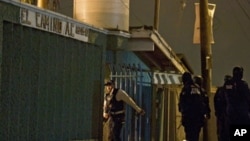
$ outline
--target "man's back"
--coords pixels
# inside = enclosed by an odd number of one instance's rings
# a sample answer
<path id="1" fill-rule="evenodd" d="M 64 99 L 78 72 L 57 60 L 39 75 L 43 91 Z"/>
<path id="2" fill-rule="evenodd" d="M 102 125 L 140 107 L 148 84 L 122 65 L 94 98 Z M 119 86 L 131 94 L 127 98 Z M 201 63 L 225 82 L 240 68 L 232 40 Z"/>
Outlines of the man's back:
<path id="1" fill-rule="evenodd" d="M 225 83 L 224 88 L 225 88 L 226 96 L 225 94 L 228 103 L 230 107 L 230 108 L 239 109 L 245 109 L 249 106 L 248 101 L 250 95 L 248 87 L 248 84 L 244 81 L 242 80 L 236 81 L 232 79 L 232 80 L 229 81 Z"/>
<path id="2" fill-rule="evenodd" d="M 214 104 L 215 114 L 217 118 L 219 118 L 223 116 L 225 116 L 226 112 L 226 103 L 225 94 L 225 90 L 223 86 L 219 87 L 218 87 L 214 96 Z"/>
<path id="3" fill-rule="evenodd" d="M 227 104 L 227 114 L 229 117 L 231 124 L 246 124 L 250 123 L 249 113 L 250 105 L 250 94 L 247 82 L 240 80 L 230 79 L 232 80 L 227 81 L 224 86 L 225 91 L 225 95 Z"/>
<path id="4" fill-rule="evenodd" d="M 200 87 L 197 85 L 193 83 L 184 86 L 180 95 L 179 105 L 179 109 L 183 116 L 187 117 L 187 118 L 191 117 L 195 119 L 194 120 L 198 118 L 199 119 L 204 116 L 205 112 L 204 98 Z"/>

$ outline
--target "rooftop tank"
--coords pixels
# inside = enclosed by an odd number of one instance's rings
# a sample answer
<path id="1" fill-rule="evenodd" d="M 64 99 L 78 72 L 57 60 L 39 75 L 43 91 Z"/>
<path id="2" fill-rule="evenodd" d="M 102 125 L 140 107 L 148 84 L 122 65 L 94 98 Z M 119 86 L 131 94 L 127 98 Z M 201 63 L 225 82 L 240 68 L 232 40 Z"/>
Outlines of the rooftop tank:
<path id="1" fill-rule="evenodd" d="M 114 29 L 124 31 L 128 31 L 129 29 L 129 0 L 74 0 L 73 7 L 73 17 L 78 20 L 97 27 L 109 29 Z"/>
<path id="2" fill-rule="evenodd" d="M 60 4 L 60 0 L 37 0 L 37 6 L 41 8 L 47 9 L 55 11 L 57 10 Z"/>

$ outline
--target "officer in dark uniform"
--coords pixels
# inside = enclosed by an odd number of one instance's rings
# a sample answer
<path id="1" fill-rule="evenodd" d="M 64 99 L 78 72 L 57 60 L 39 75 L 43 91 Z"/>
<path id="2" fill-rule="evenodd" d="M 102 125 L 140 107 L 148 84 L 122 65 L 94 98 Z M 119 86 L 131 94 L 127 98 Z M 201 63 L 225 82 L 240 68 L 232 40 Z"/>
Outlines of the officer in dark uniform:
<path id="1" fill-rule="evenodd" d="M 105 95 L 104 100 L 104 106 L 103 115 L 104 119 L 109 121 L 110 122 L 109 126 L 110 130 L 109 141 L 121 141 L 120 135 L 121 131 L 125 118 L 125 111 L 124 106 L 125 103 L 129 105 L 134 109 L 135 109 L 138 114 L 143 115 L 145 114 L 145 111 L 138 106 L 134 101 L 125 91 L 121 89 L 115 88 L 115 84 L 114 81 L 111 80 L 106 83 L 105 84 L 107 92 Z"/>
<path id="2" fill-rule="evenodd" d="M 204 111 L 205 112 L 204 115 L 206 119 L 210 119 L 210 115 L 211 111 L 209 103 L 209 99 L 208 95 L 206 91 L 203 87 L 203 80 L 202 76 L 198 75 L 197 75 L 192 79 L 194 79 L 194 83 L 198 84 L 200 86 L 202 94 L 201 96 L 203 97 L 203 101 L 204 107 L 205 108 Z"/>
<path id="3" fill-rule="evenodd" d="M 204 102 L 204 97 L 202 96 L 202 92 L 200 86 L 194 83 L 194 82 L 190 73 L 189 72 L 185 72 L 182 76 L 182 80 L 184 85 L 180 94 L 178 107 L 179 105 L 179 111 L 181 112 L 182 116 L 182 124 L 184 127 L 185 134 L 186 136 L 186 140 L 191 141 L 198 141 L 199 139 L 199 134 L 204 124 L 204 121 L 207 113 Z"/>
<path id="4" fill-rule="evenodd" d="M 233 68 L 233 76 L 231 80 L 226 81 L 224 85 L 226 101 L 227 105 L 227 114 L 228 118 L 229 126 L 235 124 L 250 124 L 249 112 L 250 106 L 250 94 L 248 84 L 246 81 L 242 80 L 243 76 L 243 68 L 238 66 Z"/>
<path id="5" fill-rule="evenodd" d="M 233 78 L 225 82 L 224 87 L 225 91 L 226 107 L 226 131 L 225 136 L 228 137 L 225 141 L 229 141 L 230 133 L 230 127 L 233 125 L 250 125 L 249 108 L 250 110 L 250 93 L 248 85 L 246 81 L 242 80 L 243 76 L 243 68 L 237 66 L 233 68 Z"/>
<path id="6" fill-rule="evenodd" d="M 217 135 L 218 141 L 226 141 L 228 140 L 228 136 L 226 134 L 226 116 L 226 103 L 225 94 L 225 90 L 223 86 L 219 86 L 221 87 L 218 87 L 214 96 L 214 107 L 216 119 L 217 133 Z M 224 83 L 228 81 L 233 77 L 229 75 L 225 75 L 224 78 Z"/>

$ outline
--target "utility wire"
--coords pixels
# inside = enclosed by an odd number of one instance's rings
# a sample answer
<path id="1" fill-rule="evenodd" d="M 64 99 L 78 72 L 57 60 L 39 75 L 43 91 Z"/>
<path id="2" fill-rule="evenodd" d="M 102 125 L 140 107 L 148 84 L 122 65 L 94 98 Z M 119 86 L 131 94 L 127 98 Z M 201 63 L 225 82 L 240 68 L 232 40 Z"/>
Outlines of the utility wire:
<path id="1" fill-rule="evenodd" d="M 134 17 L 140 24 L 144 25 L 142 21 L 135 13 L 136 12 L 131 11 L 133 10 L 131 9 L 125 4 L 123 0 L 120 0 L 122 4 L 126 7 L 129 12 L 130 14 L 131 12 L 131 16 L 135 16 Z M 130 5 L 130 4 L 129 3 L 129 5 Z"/>
<path id="2" fill-rule="evenodd" d="M 249 6 L 247 6 L 247 4 L 243 4 L 242 6 L 241 2 L 242 3 L 245 1 L 243 0 L 236 0 L 237 3 L 243 12 L 250 21 L 250 16 L 249 15 L 250 13 L 247 12 L 246 8 L 244 8 L 246 7 L 250 8 L 249 1 L 244 0 L 247 2 L 245 3 L 249 2 L 248 3 Z M 244 7 L 243 7 L 243 5 L 244 5 L 246 6 Z"/>
<path id="3" fill-rule="evenodd" d="M 240 18 L 239 20 L 239 16 L 235 16 L 239 25 L 241 26 L 239 27 L 243 30 L 242 31 L 246 36 L 247 39 L 248 37 L 248 42 L 250 38 L 248 34 L 250 33 L 246 32 L 248 31 L 243 28 L 247 26 L 245 25 L 249 25 L 245 23 L 243 24 L 242 25 Z M 239 2 L 240 1 L 236 0 L 236 3 L 237 3 L 240 8 L 240 10 L 242 10 L 245 15 L 250 22 L 250 18 L 249 15 Z M 230 2 L 229 0 L 229 4 L 232 9 L 233 9 L 233 10 L 235 14 L 236 8 L 235 9 L 236 5 L 234 4 L 232 4 L 232 0 Z M 233 0 L 234 2 L 235 0 Z M 240 0 L 242 1 L 244 0 Z"/>

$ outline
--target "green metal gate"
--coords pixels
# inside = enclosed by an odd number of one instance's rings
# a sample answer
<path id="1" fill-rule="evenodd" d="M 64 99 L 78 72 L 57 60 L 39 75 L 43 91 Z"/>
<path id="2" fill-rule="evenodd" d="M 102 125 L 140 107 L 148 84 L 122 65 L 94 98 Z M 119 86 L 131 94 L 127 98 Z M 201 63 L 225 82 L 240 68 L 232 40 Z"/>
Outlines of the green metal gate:
<path id="1" fill-rule="evenodd" d="M 102 126 L 100 118 L 102 113 L 100 93 L 103 87 L 102 84 L 103 77 L 102 76 L 103 49 L 97 46 L 55 34 L 23 26 L 13 23 L 4 21 L 3 26 L 3 42 L 1 72 L 1 80 L 0 111 L 1 115 L 0 122 L 0 137 L 2 141 L 65 141 L 83 139 L 101 138 L 101 134 L 95 131 L 101 131 Z"/>

